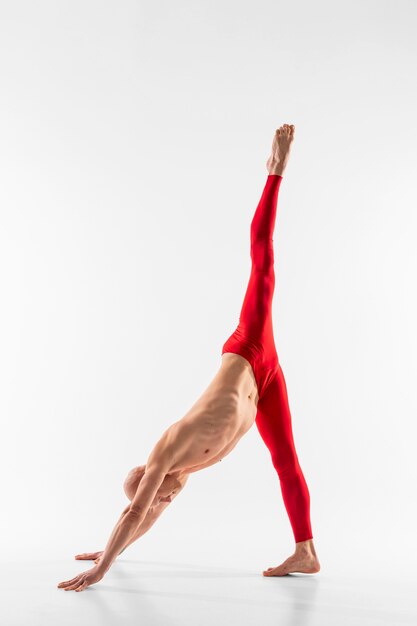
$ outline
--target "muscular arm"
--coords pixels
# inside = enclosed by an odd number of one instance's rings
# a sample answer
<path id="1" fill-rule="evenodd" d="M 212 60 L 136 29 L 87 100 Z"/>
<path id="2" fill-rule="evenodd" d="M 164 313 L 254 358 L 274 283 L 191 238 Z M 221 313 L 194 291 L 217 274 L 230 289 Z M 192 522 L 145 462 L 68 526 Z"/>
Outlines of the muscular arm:
<path id="1" fill-rule="evenodd" d="M 149 510 L 144 520 L 139 526 L 134 534 L 131 539 L 127 541 L 127 542 L 119 554 L 125 551 L 124 550 L 147 532 L 154 524 L 161 514 L 168 506 L 169 502 L 163 502 Z"/>
<path id="2" fill-rule="evenodd" d="M 136 531 L 134 535 L 126 544 L 121 551 L 120 554 L 130 545 L 135 541 L 146 533 L 153 525 L 167 507 L 178 495 L 182 491 L 189 477 L 188 475 L 181 479 L 179 484 L 171 495 L 171 500 L 162 501 L 158 504 L 149 508 L 147 515 Z"/>
<path id="3" fill-rule="evenodd" d="M 121 552 L 122 552 L 135 541 L 146 533 L 153 525 L 167 507 L 178 495 L 182 491 L 190 475 L 185 475 L 178 484 L 171 495 L 171 499 L 159 502 L 156 506 L 150 507 L 146 516 L 142 523 L 141 523 L 133 537 L 127 542 Z"/>
<path id="4" fill-rule="evenodd" d="M 134 535 L 125 545 L 119 553 L 120 554 L 130 545 L 139 538 L 143 535 L 151 528 L 162 512 L 168 506 L 169 502 L 161 502 L 158 506 L 152 507 L 148 511 L 146 517 L 137 529 Z M 123 519 L 125 515 L 130 509 L 130 504 L 126 506 L 126 507 L 121 514 L 117 523 L 117 524 Z M 99 553 L 103 554 L 104 552 Z"/>
<path id="5" fill-rule="evenodd" d="M 166 473 L 156 469 L 149 469 L 145 474 L 140 482 L 136 493 L 129 506 L 124 510 L 114 528 L 103 553 L 98 566 L 102 572 L 106 572 L 110 567 L 117 556 L 125 547 L 131 543 L 145 519 L 158 490 L 164 479 Z"/>

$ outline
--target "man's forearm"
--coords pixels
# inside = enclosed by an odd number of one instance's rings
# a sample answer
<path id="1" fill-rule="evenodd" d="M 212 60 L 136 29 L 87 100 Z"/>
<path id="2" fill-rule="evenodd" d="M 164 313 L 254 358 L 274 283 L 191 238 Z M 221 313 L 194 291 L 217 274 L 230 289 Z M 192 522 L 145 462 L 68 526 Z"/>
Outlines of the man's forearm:
<path id="1" fill-rule="evenodd" d="M 137 529 L 132 538 L 128 540 L 126 544 L 119 554 L 121 554 L 127 547 L 133 543 L 147 532 L 153 525 L 158 518 L 160 514 L 153 512 L 148 512 L 148 513 L 144 521 L 140 525 Z"/>
<path id="2" fill-rule="evenodd" d="M 128 540 L 123 548 L 120 552 L 119 554 L 120 554 L 129 546 L 146 533 L 150 528 L 153 524 L 153 520 L 152 523 L 148 523 L 145 519 L 134 534 L 132 538 Z"/>
<path id="3" fill-rule="evenodd" d="M 138 529 L 138 519 L 136 515 L 129 512 L 124 512 L 118 521 L 111 535 L 100 559 L 99 566 L 105 573 L 109 569 L 116 558 L 133 539 Z"/>
<path id="4" fill-rule="evenodd" d="M 99 567 L 105 572 L 109 569 L 112 563 L 129 542 L 131 542 L 139 528 L 146 518 L 157 492 L 164 480 L 165 472 L 156 466 L 147 471 L 142 478 L 132 499 L 126 514 L 122 514 L 113 531 L 99 562 Z"/>

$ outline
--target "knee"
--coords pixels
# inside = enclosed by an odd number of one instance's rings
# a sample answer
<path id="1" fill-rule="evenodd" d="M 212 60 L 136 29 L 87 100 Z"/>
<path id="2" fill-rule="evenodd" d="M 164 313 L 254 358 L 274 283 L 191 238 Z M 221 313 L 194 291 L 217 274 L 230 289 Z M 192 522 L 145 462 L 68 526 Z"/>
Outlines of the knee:
<path id="1" fill-rule="evenodd" d="M 274 275 L 274 253 L 273 240 L 270 238 L 263 238 L 259 239 L 255 239 L 251 244 L 251 258 L 253 266 L 259 271 L 261 271 L 266 274 Z"/>
<path id="2" fill-rule="evenodd" d="M 123 484 L 124 491 L 129 500 L 132 500 L 135 494 L 136 494 L 137 488 L 145 472 L 145 465 L 135 467 L 128 473 Z"/>
<path id="3" fill-rule="evenodd" d="M 273 460 L 273 464 L 276 470 L 280 480 L 288 480 L 295 477 L 300 473 L 301 469 L 296 453 L 291 453 L 286 455 L 285 461 L 283 461 L 282 457 L 279 459 L 275 457 L 271 460 Z"/>

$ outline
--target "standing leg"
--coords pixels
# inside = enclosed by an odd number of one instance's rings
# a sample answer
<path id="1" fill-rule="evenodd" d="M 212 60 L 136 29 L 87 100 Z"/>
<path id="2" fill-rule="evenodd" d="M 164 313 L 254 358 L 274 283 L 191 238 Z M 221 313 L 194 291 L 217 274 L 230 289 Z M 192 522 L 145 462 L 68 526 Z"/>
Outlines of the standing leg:
<path id="1" fill-rule="evenodd" d="M 270 453 L 273 466 L 277 472 L 279 478 L 282 495 L 292 528 L 296 544 L 313 538 L 310 519 L 310 498 L 308 489 L 298 458 L 293 437 L 291 416 L 288 399 L 286 383 L 280 364 L 278 364 L 276 372 L 264 396 L 259 400 L 257 408 L 256 423 L 259 432 Z"/>
<path id="2" fill-rule="evenodd" d="M 281 576 L 292 572 L 315 573 L 320 570 L 320 566 L 313 543 L 313 537 L 310 518 L 310 494 L 300 465 L 295 447 L 292 429 L 292 423 L 285 378 L 279 363 L 276 371 L 264 395 L 258 402 L 257 413 L 255 421 L 259 432 L 270 452 L 272 463 L 278 474 L 283 499 L 293 532 L 296 544 L 295 553 L 279 566 L 265 571 L 265 575 Z"/>

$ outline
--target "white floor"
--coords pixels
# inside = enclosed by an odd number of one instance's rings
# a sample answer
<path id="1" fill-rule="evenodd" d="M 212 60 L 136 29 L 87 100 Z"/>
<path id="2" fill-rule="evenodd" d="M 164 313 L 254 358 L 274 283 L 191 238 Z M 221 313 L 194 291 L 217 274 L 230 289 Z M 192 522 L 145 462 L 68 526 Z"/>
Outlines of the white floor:
<path id="1" fill-rule="evenodd" d="M 241 625 L 342 626 L 388 624 L 392 626 L 417 624 L 417 614 L 413 593 L 415 589 L 408 575 L 397 572 L 385 575 L 380 571 L 364 575 L 325 569 L 315 575 L 295 574 L 280 578 L 264 578 L 258 569 L 204 566 L 175 562 L 140 560 L 120 557 L 102 581 L 80 593 L 58 589 L 56 584 L 86 569 L 77 562 L 70 565 L 68 560 L 52 561 L 10 562 L 3 564 L 1 571 L 1 623 L 7 626 L 88 626 L 154 625 L 169 626 Z"/>

